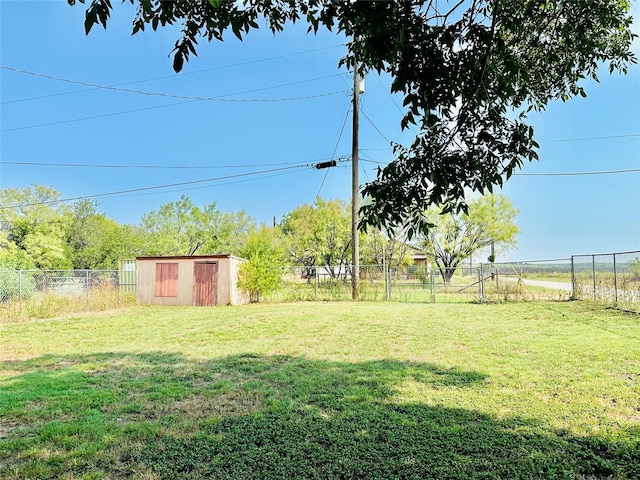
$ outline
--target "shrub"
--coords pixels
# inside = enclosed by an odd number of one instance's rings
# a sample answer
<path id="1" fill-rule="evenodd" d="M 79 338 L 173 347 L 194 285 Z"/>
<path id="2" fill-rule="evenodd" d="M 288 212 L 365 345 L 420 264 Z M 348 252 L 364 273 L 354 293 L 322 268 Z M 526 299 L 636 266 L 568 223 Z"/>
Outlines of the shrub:
<path id="1" fill-rule="evenodd" d="M 280 287 L 282 282 L 282 269 L 277 266 L 282 255 L 282 248 L 276 232 L 268 227 L 264 226 L 249 235 L 246 244 L 241 253 L 247 261 L 240 265 L 239 272 L 238 287 L 243 291 L 249 294 L 251 302 L 258 302 L 261 296 L 277 291 Z"/>
<path id="2" fill-rule="evenodd" d="M 251 303 L 259 301 L 261 296 L 275 291 L 279 289 L 281 285 L 281 278 L 282 274 L 280 268 L 266 265 L 258 258 L 253 258 L 247 262 L 240 265 L 239 270 L 239 274 L 238 287 L 242 290 L 249 294 Z"/>

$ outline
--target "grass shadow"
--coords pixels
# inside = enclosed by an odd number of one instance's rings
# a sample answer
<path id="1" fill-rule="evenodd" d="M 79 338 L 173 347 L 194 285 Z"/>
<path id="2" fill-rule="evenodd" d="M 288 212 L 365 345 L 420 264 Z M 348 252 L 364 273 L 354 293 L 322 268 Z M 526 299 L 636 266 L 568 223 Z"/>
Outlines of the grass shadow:
<path id="1" fill-rule="evenodd" d="M 397 393 L 403 385 L 417 383 L 433 389 L 482 389 L 486 378 L 479 372 L 444 369 L 435 365 L 383 360 L 356 363 L 336 362 L 285 356 L 238 355 L 199 361 L 177 354 L 155 353 L 141 354 L 124 352 L 71 356 L 45 356 L 25 361 L 0 362 L 0 478 L 182 478 L 273 479 L 566 478 L 640 478 L 640 431 L 621 432 L 619 443 L 608 442 L 596 437 L 576 437 L 562 431 L 556 431 L 532 419 L 512 418 L 501 421 L 483 413 L 429 404 L 429 398 L 408 402 Z"/>

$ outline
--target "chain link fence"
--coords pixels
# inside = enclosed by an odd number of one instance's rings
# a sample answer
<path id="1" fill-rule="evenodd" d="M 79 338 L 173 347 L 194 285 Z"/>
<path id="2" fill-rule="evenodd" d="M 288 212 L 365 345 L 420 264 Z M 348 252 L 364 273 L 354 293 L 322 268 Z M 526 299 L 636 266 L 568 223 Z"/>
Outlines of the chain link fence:
<path id="1" fill-rule="evenodd" d="M 89 270 L 59 270 L 55 271 L 33 270 L 0 270 L 0 315 L 7 317 L 35 316 L 44 317 L 65 311 L 102 310 L 122 305 L 125 300 L 129 303 L 135 301 L 136 284 L 135 278 L 116 270 L 103 271 Z"/>
<path id="2" fill-rule="evenodd" d="M 634 312 L 640 313 L 640 251 L 625 252 L 605 254 L 575 255 L 571 257 L 572 267 L 572 281 L 574 288 L 573 295 L 575 299 L 589 300 Z"/>
<path id="3" fill-rule="evenodd" d="M 571 260 L 567 258 L 516 262 L 498 262 L 491 264 L 482 264 L 482 272 L 484 288 L 483 299 L 489 301 L 506 301 L 567 300 L 572 299 Z"/>
<path id="4" fill-rule="evenodd" d="M 574 255 L 569 259 L 540 260 L 528 262 L 518 262 L 487 264 L 483 265 L 485 291 L 482 299 L 490 300 L 511 300 L 519 298 L 533 300 L 588 300 L 632 312 L 640 313 L 640 251 L 603 254 Z"/>
<path id="5" fill-rule="evenodd" d="M 445 281 L 446 271 L 428 266 L 388 266 L 376 265 L 360 266 L 360 299 L 365 301 L 430 302 L 456 302 L 560 300 L 569 300 L 572 295 L 571 259 L 550 260 L 510 263 L 478 264 L 474 266 L 467 264 L 458 266 L 452 276 Z M 266 296 L 264 300 L 272 302 L 284 301 L 337 300 L 348 300 L 352 298 L 351 265 L 330 269 L 323 267 L 288 267 L 283 269 L 282 285 L 279 290 Z"/>
<path id="6" fill-rule="evenodd" d="M 479 268 L 458 268 L 456 273 L 447 284 L 438 270 L 423 266 L 409 266 L 365 265 L 360 267 L 359 298 L 365 301 L 429 302 L 442 301 L 480 301 L 482 292 Z M 350 300 L 352 296 L 352 267 L 348 265 L 332 267 L 283 267 L 281 288 L 267 295 L 263 299 L 269 302 L 310 301 L 333 301 Z"/>
<path id="7" fill-rule="evenodd" d="M 405 266 L 371 265 L 360 266 L 359 298 L 365 301 L 430 302 L 456 302 L 562 300 L 576 299 L 593 301 L 630 311 L 640 313 L 640 251 L 607 254 L 575 255 L 568 259 L 560 259 L 458 266 L 453 276 L 445 281 L 446 273 L 429 266 Z M 57 303 L 76 310 L 101 308 L 121 304 L 123 296 L 128 296 L 130 302 L 135 302 L 136 282 L 135 262 L 124 262 L 119 270 L 18 271 L 12 270 L 0 271 L 0 307 L 15 303 L 39 306 L 41 310 L 58 299 Z M 314 301 L 338 301 L 352 299 L 352 267 L 347 265 L 332 267 L 273 267 L 282 273 L 281 287 L 274 292 L 264 295 L 261 300 L 269 302 Z"/>
<path id="8" fill-rule="evenodd" d="M 470 302 L 547 301 L 590 300 L 626 310 L 640 313 L 640 251 L 600 255 L 576 255 L 570 258 L 527 261 L 458 266 L 454 275 L 447 282 L 438 268 L 419 266 L 408 266 L 394 267 L 378 265 L 361 266 L 359 298 L 366 301 L 431 302 Z M 272 302 L 322 300 L 331 301 L 348 300 L 352 298 L 351 265 L 337 267 L 283 267 L 282 287 L 277 291 L 266 296 L 264 300 Z"/>
<path id="9" fill-rule="evenodd" d="M 56 271 L 32 270 L 0 270 L 0 302 L 6 302 L 12 300 L 24 301 L 43 294 L 53 294 L 61 296 L 85 296 L 90 294 L 92 290 L 101 289 L 119 289 L 126 292 L 135 292 L 136 287 L 135 280 L 128 279 L 125 282 L 121 281 L 121 272 L 114 270 L 105 271 L 89 270 L 60 270 Z"/>

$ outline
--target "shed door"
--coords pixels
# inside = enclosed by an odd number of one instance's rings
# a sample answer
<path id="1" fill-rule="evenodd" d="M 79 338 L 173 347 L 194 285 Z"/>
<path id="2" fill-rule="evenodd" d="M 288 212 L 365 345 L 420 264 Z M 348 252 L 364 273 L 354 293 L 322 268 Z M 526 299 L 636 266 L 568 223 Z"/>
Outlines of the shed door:
<path id="1" fill-rule="evenodd" d="M 210 306 L 217 305 L 218 264 L 217 262 L 209 262 L 203 261 L 194 263 L 194 305 L 199 306 Z"/>

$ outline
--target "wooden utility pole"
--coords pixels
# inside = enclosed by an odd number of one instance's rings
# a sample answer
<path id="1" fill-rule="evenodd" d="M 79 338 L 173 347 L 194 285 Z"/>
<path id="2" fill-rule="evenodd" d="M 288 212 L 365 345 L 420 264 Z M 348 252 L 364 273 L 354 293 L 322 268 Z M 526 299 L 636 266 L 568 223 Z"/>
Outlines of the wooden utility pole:
<path id="1" fill-rule="evenodd" d="M 360 268 L 359 259 L 359 241 L 358 229 L 359 195 L 358 164 L 359 143 L 358 139 L 359 123 L 359 94 L 360 87 L 359 64 L 355 60 L 354 65 L 353 109 L 352 138 L 352 300 L 359 300 L 359 272 Z"/>

